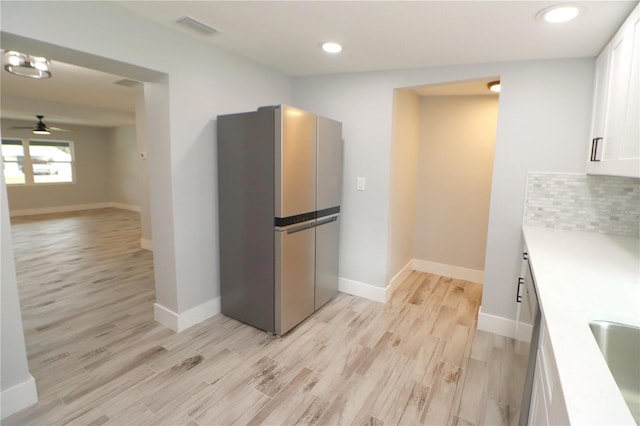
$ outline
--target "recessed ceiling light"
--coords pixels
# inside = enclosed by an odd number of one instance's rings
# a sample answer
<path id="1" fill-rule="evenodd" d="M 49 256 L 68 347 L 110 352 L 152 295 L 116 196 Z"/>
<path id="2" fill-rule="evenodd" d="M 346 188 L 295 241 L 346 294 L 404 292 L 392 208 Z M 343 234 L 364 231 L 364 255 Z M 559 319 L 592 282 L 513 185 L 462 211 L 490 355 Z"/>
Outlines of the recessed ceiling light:
<path id="1" fill-rule="evenodd" d="M 496 93 L 500 93 L 501 88 L 501 84 L 499 80 L 497 81 L 493 81 L 488 83 L 487 86 L 489 90 Z"/>
<path id="2" fill-rule="evenodd" d="M 572 4 L 560 4 L 562 5 L 557 5 L 546 8 L 540 11 L 537 16 L 547 22 L 552 23 L 560 23 L 567 22 L 575 18 L 582 12 L 582 8 Z"/>
<path id="3" fill-rule="evenodd" d="M 340 44 L 333 42 L 327 42 L 322 45 L 322 49 L 326 52 L 329 53 L 338 53 L 342 51 L 342 47 Z"/>

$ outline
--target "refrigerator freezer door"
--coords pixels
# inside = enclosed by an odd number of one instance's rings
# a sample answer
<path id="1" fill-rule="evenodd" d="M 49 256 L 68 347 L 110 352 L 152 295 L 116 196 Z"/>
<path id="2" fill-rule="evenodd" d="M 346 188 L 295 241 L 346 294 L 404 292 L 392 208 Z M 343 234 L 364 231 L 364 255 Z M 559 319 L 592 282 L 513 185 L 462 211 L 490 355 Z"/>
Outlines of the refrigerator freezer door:
<path id="1" fill-rule="evenodd" d="M 221 312 L 228 316 L 274 333 L 274 273 L 273 230 L 274 190 L 273 186 L 274 126 L 273 111 L 265 111 L 218 116 L 217 129 L 218 184 Z"/>
<path id="2" fill-rule="evenodd" d="M 319 220 L 319 224 L 315 227 L 316 233 L 316 246 L 315 295 L 315 310 L 319 309 L 337 294 L 338 290 L 338 268 L 339 246 L 339 216 L 333 216 L 335 217 Z M 326 221 L 326 223 L 321 222 Z"/>
<path id="3" fill-rule="evenodd" d="M 343 153 L 342 127 L 341 123 L 324 117 L 318 116 L 317 171 L 317 209 L 322 216 L 323 210 L 341 206 L 342 179 Z"/>
<path id="4" fill-rule="evenodd" d="M 315 228 L 302 225 L 290 228 L 286 231 L 275 231 L 276 262 L 275 281 L 275 331 L 277 335 L 282 335 L 298 324 L 314 312 L 314 273 L 315 251 Z"/>
<path id="5" fill-rule="evenodd" d="M 316 138 L 317 116 L 306 111 L 283 105 L 276 110 L 275 185 L 275 217 L 284 218 L 315 212 L 316 208 Z"/>

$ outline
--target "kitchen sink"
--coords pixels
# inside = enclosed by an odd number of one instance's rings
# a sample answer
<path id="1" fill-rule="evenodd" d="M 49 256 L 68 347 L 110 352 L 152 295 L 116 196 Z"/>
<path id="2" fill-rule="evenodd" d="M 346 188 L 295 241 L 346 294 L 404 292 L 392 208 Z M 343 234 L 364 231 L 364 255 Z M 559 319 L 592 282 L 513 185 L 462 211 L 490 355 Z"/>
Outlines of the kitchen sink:
<path id="1" fill-rule="evenodd" d="M 600 320 L 589 321 L 590 328 L 612 374 L 636 422 L 640 425 L 640 327 Z"/>

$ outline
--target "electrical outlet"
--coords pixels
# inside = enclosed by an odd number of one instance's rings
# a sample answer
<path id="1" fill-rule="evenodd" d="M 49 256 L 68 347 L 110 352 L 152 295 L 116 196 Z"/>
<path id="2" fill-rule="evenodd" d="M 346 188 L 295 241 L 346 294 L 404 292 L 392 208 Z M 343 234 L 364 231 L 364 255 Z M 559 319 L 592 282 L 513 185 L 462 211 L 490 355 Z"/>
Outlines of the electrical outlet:
<path id="1" fill-rule="evenodd" d="M 364 191 L 365 189 L 366 183 L 366 179 L 363 177 L 358 177 L 357 180 L 357 184 L 356 189 L 359 191 Z"/>

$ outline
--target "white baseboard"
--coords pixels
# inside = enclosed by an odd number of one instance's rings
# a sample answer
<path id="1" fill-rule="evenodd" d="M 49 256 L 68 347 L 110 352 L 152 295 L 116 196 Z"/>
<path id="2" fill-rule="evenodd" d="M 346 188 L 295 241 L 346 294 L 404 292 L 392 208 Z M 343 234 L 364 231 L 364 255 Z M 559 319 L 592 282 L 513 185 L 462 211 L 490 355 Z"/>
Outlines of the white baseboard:
<path id="1" fill-rule="evenodd" d="M 344 278 L 339 278 L 338 289 L 341 292 L 350 294 L 368 299 L 374 301 L 384 303 L 387 301 L 387 292 L 385 288 L 380 287 Z"/>
<path id="2" fill-rule="evenodd" d="M 429 261 L 425 260 L 415 259 L 413 261 L 413 269 L 422 272 L 432 273 L 432 274 L 478 283 L 483 283 L 483 271 L 470 269 L 456 266 Z"/>
<path id="3" fill-rule="evenodd" d="M 29 379 L 23 382 L 4 390 L 0 394 L 0 416 L 3 419 L 13 414 L 38 402 L 38 398 L 36 384 L 33 376 L 29 375 Z"/>
<path id="4" fill-rule="evenodd" d="M 113 202 L 115 203 L 109 203 L 111 207 L 126 210 L 132 211 L 140 213 L 142 211 L 141 210 L 140 206 L 125 204 L 121 203 L 117 203 Z"/>
<path id="5" fill-rule="evenodd" d="M 178 332 L 179 326 L 179 315 L 157 303 L 154 303 L 154 320 L 174 331 Z"/>
<path id="6" fill-rule="evenodd" d="M 395 290 L 411 273 L 414 270 L 413 265 L 414 261 L 410 260 L 389 282 L 389 284 L 386 288 L 385 302 L 388 301 Z"/>
<path id="7" fill-rule="evenodd" d="M 479 307 L 477 328 L 478 330 L 485 331 L 511 338 L 516 338 L 516 321 L 502 317 L 496 316 L 482 312 L 482 306 Z"/>
<path id="8" fill-rule="evenodd" d="M 152 240 L 150 240 L 142 238 L 140 241 L 140 246 L 141 248 L 146 250 L 153 251 L 153 247 Z"/>
<path id="9" fill-rule="evenodd" d="M 196 306 L 180 314 L 174 312 L 154 302 L 154 319 L 165 326 L 176 332 L 181 332 L 221 312 L 220 296 L 202 304 Z"/>
<path id="10" fill-rule="evenodd" d="M 518 340 L 523 341 L 529 343 L 531 340 L 533 330 L 533 326 L 532 325 L 521 323 L 518 327 L 516 331 L 516 336 L 514 337 Z"/>
<path id="11" fill-rule="evenodd" d="M 385 303 L 389 300 L 393 292 L 409 275 L 414 270 L 436 274 L 457 279 L 481 283 L 483 278 L 483 271 L 480 271 L 422 260 L 412 259 L 390 280 L 388 285 L 384 288 L 378 287 L 373 285 L 344 278 L 339 278 L 339 291 L 345 293 L 351 294 L 378 302 Z"/>
<path id="12" fill-rule="evenodd" d="M 59 206 L 40 208 L 17 210 L 10 210 L 10 217 L 27 216 L 35 215 L 56 213 L 78 211 L 99 209 L 106 208 L 116 208 L 140 212 L 140 207 L 136 206 L 109 202 L 105 202 L 101 203 L 94 203 Z"/>
<path id="13" fill-rule="evenodd" d="M 21 216 L 25 216 L 45 214 L 65 212 L 88 210 L 106 208 L 111 207 L 110 203 L 104 202 L 106 203 L 97 203 L 85 204 L 71 205 L 51 207 L 28 209 L 20 210 L 10 210 L 10 217 Z"/>

